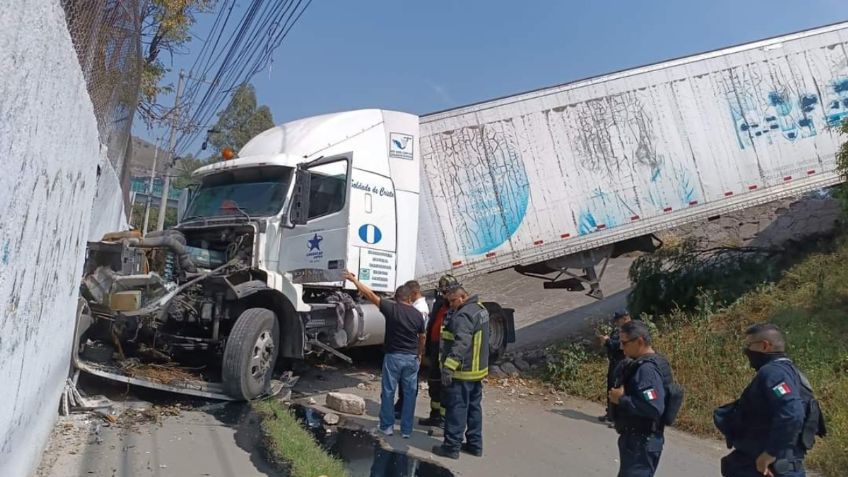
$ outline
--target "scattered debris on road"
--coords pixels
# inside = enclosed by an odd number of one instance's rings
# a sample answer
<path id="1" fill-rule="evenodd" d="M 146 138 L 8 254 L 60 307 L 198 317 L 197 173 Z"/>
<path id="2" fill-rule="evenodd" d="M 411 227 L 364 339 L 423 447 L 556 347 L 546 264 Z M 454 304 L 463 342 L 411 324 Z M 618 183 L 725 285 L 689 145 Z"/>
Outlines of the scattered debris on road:
<path id="1" fill-rule="evenodd" d="M 327 394 L 325 403 L 327 407 L 338 412 L 347 414 L 362 415 L 365 413 L 365 400 L 361 397 L 353 394 L 345 393 L 338 393 L 332 392 Z"/>

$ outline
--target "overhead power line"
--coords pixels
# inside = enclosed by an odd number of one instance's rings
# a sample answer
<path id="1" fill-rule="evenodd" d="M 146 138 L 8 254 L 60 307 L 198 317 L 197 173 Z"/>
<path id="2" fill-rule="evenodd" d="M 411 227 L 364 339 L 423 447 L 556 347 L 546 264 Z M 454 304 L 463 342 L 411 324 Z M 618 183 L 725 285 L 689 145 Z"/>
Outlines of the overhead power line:
<path id="1" fill-rule="evenodd" d="M 224 0 L 210 31 L 209 36 L 197 56 L 188 74 L 190 83 L 181 101 L 181 133 L 174 148 L 178 155 L 182 154 L 195 143 L 224 103 L 228 100 L 239 86 L 247 82 L 270 64 L 275 50 L 279 48 L 313 0 L 250 0 L 238 22 L 231 28 L 227 28 L 233 18 L 234 0 Z"/>

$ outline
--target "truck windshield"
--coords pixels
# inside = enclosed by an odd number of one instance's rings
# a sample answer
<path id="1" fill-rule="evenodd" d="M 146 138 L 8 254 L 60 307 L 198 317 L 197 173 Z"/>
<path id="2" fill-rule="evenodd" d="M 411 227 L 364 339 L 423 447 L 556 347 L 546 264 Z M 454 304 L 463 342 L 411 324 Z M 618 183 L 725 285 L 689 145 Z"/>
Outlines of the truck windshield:
<path id="1" fill-rule="evenodd" d="M 184 220 L 200 217 L 213 217 L 233 215 L 246 216 L 270 216 L 279 213 L 283 208 L 292 175 L 292 167 L 263 166 L 225 171 L 205 176 L 184 214 Z"/>

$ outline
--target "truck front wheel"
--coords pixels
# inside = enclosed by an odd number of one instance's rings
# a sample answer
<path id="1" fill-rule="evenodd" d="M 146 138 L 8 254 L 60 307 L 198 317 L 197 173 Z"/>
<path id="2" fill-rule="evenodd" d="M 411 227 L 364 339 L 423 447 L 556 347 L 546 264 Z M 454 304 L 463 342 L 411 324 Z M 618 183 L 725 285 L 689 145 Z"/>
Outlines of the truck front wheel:
<path id="1" fill-rule="evenodd" d="M 275 312 L 262 308 L 251 308 L 244 311 L 236 321 L 227 339 L 222 366 L 222 380 L 226 392 L 235 399 L 250 400 L 260 395 L 268 389 L 279 349 L 279 325 Z"/>

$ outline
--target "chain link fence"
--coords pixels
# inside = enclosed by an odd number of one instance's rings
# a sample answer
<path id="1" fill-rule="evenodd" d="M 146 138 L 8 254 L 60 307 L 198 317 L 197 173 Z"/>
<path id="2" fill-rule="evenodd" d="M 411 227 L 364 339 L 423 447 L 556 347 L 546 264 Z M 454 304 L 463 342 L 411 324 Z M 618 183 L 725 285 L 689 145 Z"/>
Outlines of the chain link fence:
<path id="1" fill-rule="evenodd" d="M 106 145 L 108 158 L 120 181 L 123 192 L 124 203 L 128 205 L 129 177 L 129 160 L 131 145 L 131 129 L 139 95 L 141 72 L 141 4 L 147 0 L 61 0 L 70 34 L 84 75 L 98 125 L 101 144 Z"/>

